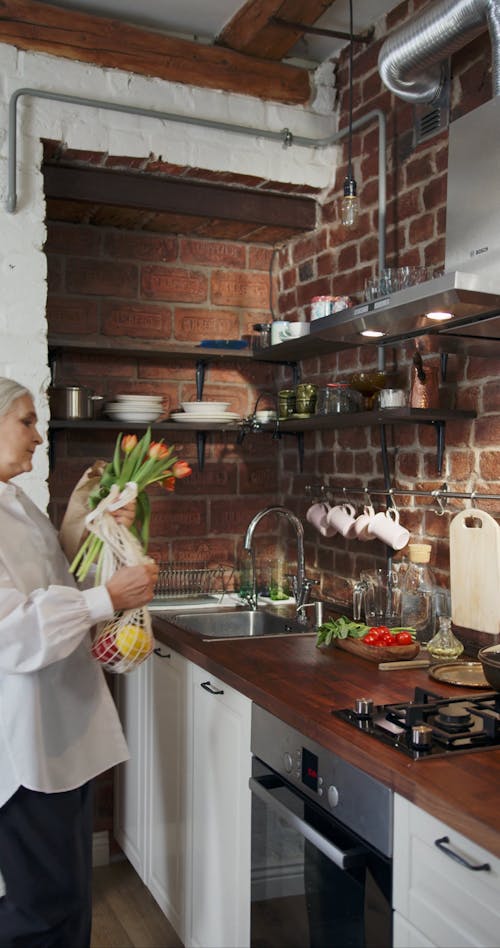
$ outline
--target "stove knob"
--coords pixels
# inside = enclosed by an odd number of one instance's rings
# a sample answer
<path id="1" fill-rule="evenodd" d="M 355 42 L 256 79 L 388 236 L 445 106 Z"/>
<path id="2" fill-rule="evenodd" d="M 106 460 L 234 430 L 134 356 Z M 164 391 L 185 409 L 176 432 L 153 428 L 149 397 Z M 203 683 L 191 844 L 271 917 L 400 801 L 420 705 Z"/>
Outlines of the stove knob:
<path id="1" fill-rule="evenodd" d="M 432 729 L 429 725 L 423 724 L 418 724 L 411 727 L 411 743 L 414 748 L 423 749 L 430 749 L 432 742 Z"/>
<path id="2" fill-rule="evenodd" d="M 338 789 L 333 785 L 329 785 L 327 792 L 327 797 L 328 803 L 331 809 L 333 809 L 338 805 L 339 801 L 339 793 Z"/>
<path id="3" fill-rule="evenodd" d="M 368 698 L 359 698 L 355 700 L 354 711 L 357 717 L 372 717 L 374 707 L 373 700 Z"/>
<path id="4" fill-rule="evenodd" d="M 283 753 L 283 762 L 284 768 L 287 773 L 291 773 L 293 766 L 293 761 L 292 756 L 289 752 Z"/>

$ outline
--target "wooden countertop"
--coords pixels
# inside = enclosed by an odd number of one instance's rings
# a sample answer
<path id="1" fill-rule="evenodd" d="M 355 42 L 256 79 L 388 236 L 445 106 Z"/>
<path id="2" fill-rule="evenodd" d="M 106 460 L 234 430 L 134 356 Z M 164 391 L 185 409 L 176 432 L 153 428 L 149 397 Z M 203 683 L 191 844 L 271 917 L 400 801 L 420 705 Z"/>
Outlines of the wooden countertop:
<path id="1" fill-rule="evenodd" d="M 222 680 L 321 745 L 334 751 L 500 858 L 500 748 L 452 754 L 446 757 L 414 761 L 364 734 L 332 715 L 332 710 L 353 706 L 356 698 L 368 696 L 377 704 L 410 700 L 417 685 L 454 698 L 479 694 L 476 689 L 461 689 L 439 683 L 429 678 L 427 669 L 380 671 L 377 665 L 334 647 L 317 649 L 314 635 L 251 638 L 226 641 L 203 641 L 200 636 L 180 629 L 164 616 L 156 614 L 152 620 L 157 639 Z"/>

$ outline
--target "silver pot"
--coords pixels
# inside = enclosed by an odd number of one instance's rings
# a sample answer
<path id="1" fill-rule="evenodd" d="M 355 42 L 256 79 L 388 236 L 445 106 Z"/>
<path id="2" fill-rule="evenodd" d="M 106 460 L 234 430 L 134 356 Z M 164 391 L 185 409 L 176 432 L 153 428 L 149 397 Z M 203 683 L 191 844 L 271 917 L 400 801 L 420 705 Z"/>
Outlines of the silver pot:
<path id="1" fill-rule="evenodd" d="M 49 389 L 49 403 L 52 418 L 63 420 L 78 420 L 91 419 L 99 415 L 104 397 L 95 395 L 92 391 L 83 386 L 54 386 Z"/>

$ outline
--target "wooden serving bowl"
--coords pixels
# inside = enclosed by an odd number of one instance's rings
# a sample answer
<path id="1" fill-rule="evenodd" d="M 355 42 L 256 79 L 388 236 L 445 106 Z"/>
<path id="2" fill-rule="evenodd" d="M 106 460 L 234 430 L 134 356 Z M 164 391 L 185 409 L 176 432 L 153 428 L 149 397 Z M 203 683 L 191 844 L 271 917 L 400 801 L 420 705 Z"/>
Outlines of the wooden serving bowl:
<path id="1" fill-rule="evenodd" d="M 410 660 L 416 657 L 420 649 L 419 643 L 415 643 L 405 646 L 371 646 L 366 644 L 361 641 L 347 637 L 349 638 L 336 640 L 337 646 L 362 658 L 375 663 L 386 662 Z"/>

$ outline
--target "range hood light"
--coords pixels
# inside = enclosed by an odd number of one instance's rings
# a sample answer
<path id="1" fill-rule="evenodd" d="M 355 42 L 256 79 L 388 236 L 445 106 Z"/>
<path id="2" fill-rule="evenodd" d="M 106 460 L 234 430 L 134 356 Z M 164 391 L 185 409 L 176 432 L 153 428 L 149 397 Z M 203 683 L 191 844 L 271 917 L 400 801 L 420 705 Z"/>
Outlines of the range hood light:
<path id="1" fill-rule="evenodd" d="M 443 322 L 449 320 L 453 318 L 453 314 L 449 312 L 445 311 L 436 311 L 432 312 L 426 313 L 426 318 L 438 322 Z"/>
<path id="2" fill-rule="evenodd" d="M 361 331 L 360 335 L 364 336 L 365 337 L 378 338 L 383 337 L 386 333 L 381 331 L 368 329 L 366 330 Z"/>

